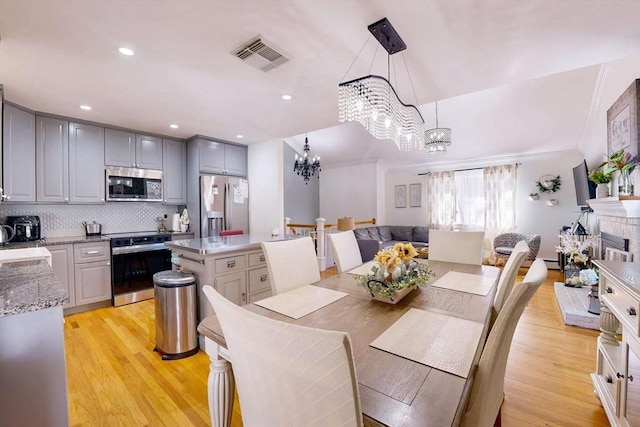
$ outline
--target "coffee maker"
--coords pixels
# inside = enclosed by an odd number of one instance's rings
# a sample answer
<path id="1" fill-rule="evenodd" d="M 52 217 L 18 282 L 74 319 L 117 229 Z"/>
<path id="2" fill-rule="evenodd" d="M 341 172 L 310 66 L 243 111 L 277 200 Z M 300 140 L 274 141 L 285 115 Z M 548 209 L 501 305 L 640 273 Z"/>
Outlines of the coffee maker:
<path id="1" fill-rule="evenodd" d="M 40 218 L 37 216 L 7 216 L 5 219 L 5 223 L 14 230 L 15 234 L 11 241 L 16 242 L 35 241 L 41 238 Z"/>

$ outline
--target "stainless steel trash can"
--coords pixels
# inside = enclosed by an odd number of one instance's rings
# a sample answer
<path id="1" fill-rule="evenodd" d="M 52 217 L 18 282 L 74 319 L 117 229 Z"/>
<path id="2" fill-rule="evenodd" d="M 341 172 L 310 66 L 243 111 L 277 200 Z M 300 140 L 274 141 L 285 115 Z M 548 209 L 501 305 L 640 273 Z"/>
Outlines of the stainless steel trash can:
<path id="1" fill-rule="evenodd" d="M 164 360 L 180 359 L 198 353 L 198 343 L 196 333 L 196 288 L 195 277 L 191 274 L 173 270 L 157 272 L 153 277 L 155 300 L 155 351 L 159 352 Z"/>

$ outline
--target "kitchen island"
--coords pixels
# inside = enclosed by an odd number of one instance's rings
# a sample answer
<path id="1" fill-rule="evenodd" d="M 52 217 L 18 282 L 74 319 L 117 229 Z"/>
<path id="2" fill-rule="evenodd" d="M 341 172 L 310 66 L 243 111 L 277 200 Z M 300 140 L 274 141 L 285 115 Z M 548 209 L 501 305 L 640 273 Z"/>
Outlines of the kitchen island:
<path id="1" fill-rule="evenodd" d="M 0 426 L 68 426 L 66 370 L 64 351 L 63 312 L 62 304 L 69 298 L 46 259 L 0 263 Z"/>
<path id="2" fill-rule="evenodd" d="M 172 250 L 177 257 L 182 270 L 195 274 L 198 292 L 198 321 L 202 321 L 206 317 L 214 313 L 202 290 L 203 286 L 210 285 L 231 301 L 239 305 L 247 304 L 271 296 L 271 287 L 265 259 L 260 243 L 264 242 L 285 240 L 300 237 L 287 235 L 273 236 L 267 233 L 252 233 L 252 234 L 202 238 L 165 242 L 166 247 Z M 201 338 L 200 344 L 203 349 L 203 343 Z"/>

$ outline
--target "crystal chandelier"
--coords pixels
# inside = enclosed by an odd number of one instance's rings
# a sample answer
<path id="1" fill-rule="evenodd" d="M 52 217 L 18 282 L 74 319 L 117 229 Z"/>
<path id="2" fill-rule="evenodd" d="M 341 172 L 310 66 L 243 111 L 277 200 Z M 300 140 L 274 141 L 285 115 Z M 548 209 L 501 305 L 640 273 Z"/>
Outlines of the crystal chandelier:
<path id="1" fill-rule="evenodd" d="M 361 123 L 376 139 L 389 139 L 394 142 L 399 149 L 405 151 L 424 148 L 425 128 L 423 119 L 418 109 L 413 105 L 408 105 L 402 102 L 388 79 L 377 75 L 371 75 L 340 83 L 338 100 L 339 108 L 339 122 L 355 121 Z M 368 26 L 369 30 L 378 41 L 387 51 L 389 55 L 405 50 L 406 45 L 385 17 L 381 20 Z"/>
<path id="2" fill-rule="evenodd" d="M 318 179 L 320 170 L 321 172 L 320 157 L 315 155 L 312 160 L 309 160 L 309 153 L 310 149 L 309 146 L 308 139 L 305 135 L 305 143 L 303 149 L 303 155 L 299 157 L 297 153 L 295 156 L 294 167 L 294 172 L 303 177 L 306 185 L 307 184 L 311 176 L 318 174 Z"/>
<path id="3" fill-rule="evenodd" d="M 429 154 L 438 153 L 445 153 L 448 146 L 452 145 L 451 138 L 451 128 L 440 128 L 438 125 L 437 101 L 435 106 L 436 112 L 436 127 L 432 129 L 427 130 L 425 134 L 425 147 Z"/>

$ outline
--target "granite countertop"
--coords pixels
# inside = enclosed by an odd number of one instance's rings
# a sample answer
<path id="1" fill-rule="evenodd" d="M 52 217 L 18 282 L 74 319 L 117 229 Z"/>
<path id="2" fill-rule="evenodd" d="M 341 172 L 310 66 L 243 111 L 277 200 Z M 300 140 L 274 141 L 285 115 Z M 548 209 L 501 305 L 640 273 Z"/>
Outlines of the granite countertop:
<path id="1" fill-rule="evenodd" d="M 45 260 L 28 261 L 4 263 L 0 264 L 0 318 L 7 316 L 31 312 L 60 305 L 68 301 L 68 295 L 55 275 L 52 269 Z"/>
<path id="2" fill-rule="evenodd" d="M 110 241 L 110 237 L 102 235 L 104 236 L 93 236 L 89 237 L 83 236 L 54 237 L 50 238 L 44 238 L 35 241 L 21 242 L 11 242 L 5 246 L 0 246 L 0 250 L 5 249 L 11 249 L 28 248 L 59 245 L 78 243 L 82 243 L 106 241 Z"/>
<path id="3" fill-rule="evenodd" d="M 251 233 L 244 235 L 235 235 L 223 237 L 211 237 L 199 239 L 189 239 L 167 242 L 165 242 L 165 246 L 173 250 L 180 250 L 202 255 L 216 255 L 229 252 L 250 250 L 254 249 L 259 250 L 261 242 L 279 241 L 293 239 L 302 237 L 303 236 L 285 235 L 273 236 L 269 233 Z"/>

